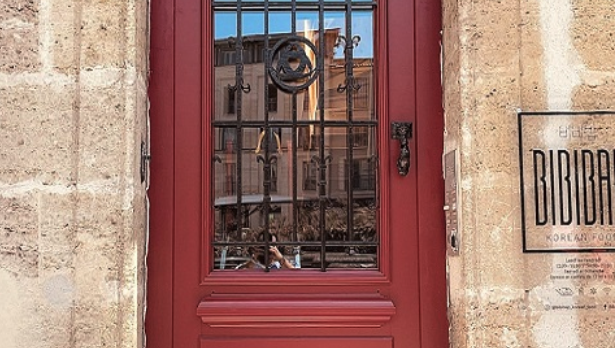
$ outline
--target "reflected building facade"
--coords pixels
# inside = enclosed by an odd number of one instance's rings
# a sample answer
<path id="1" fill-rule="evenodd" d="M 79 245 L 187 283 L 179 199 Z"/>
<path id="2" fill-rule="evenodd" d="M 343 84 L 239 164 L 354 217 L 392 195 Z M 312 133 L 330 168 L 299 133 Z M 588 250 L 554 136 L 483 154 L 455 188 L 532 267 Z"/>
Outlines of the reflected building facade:
<path id="1" fill-rule="evenodd" d="M 377 241 L 376 223 L 377 189 L 376 109 L 374 101 L 374 58 L 353 58 L 354 89 L 347 92 L 346 61 L 339 29 L 327 29 L 325 33 L 325 51 L 320 54 L 324 71 L 309 87 L 290 94 L 279 87 L 267 73 L 267 56 L 272 51 L 265 49 L 265 35 L 243 36 L 240 64 L 243 87 L 235 88 L 238 71 L 236 42 L 234 38 L 216 40 L 214 50 L 215 71 L 214 149 L 215 240 L 221 243 L 237 241 L 246 242 L 261 240 L 265 228 L 281 242 L 313 242 L 321 240 L 321 226 L 326 232 L 328 241 Z M 377 267 L 377 247 L 327 247 L 328 267 L 359 267 L 358 262 L 370 268 Z M 233 256 L 240 260 L 248 256 L 246 248 L 229 246 L 218 246 L 215 253 L 217 257 L 216 268 L 229 268 Z M 305 246 L 301 252 L 294 246 L 296 263 L 301 263 L 303 268 L 318 264 L 319 246 Z M 270 48 L 290 34 L 270 34 L 267 41 Z M 303 36 L 319 47 L 318 32 L 304 32 Z M 342 255 L 370 255 L 351 262 Z M 305 51 L 314 67 L 318 64 L 305 46 Z M 291 61 L 292 69 L 300 70 L 301 61 Z M 324 216 L 319 214 L 321 204 L 327 205 Z M 266 170 L 264 158 L 273 158 Z M 321 156 L 326 167 L 321 168 Z M 340 254 L 336 262 L 335 252 Z"/>

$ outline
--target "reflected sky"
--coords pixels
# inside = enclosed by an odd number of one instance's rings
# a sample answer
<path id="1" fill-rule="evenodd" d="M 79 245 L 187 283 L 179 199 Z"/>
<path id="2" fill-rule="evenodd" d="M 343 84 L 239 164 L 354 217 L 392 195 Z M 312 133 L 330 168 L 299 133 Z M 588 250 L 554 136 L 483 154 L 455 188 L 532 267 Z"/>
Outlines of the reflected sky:
<path id="1" fill-rule="evenodd" d="M 361 41 L 358 47 L 354 48 L 354 58 L 373 58 L 373 16 L 371 12 L 354 12 L 352 16 L 353 29 L 353 36 L 357 35 L 361 37 Z M 236 13 L 221 12 L 215 14 L 215 39 L 222 39 L 236 36 L 237 31 L 236 24 Z M 253 12 L 243 13 L 242 26 L 243 36 L 264 34 L 264 13 Z M 269 15 L 269 34 L 291 33 L 291 14 L 286 12 L 274 12 Z M 318 12 L 297 12 L 297 22 L 296 26 L 298 32 L 309 30 L 318 30 Z M 345 31 L 345 14 L 341 12 L 327 12 L 325 15 L 325 21 L 324 25 L 325 29 L 340 29 L 343 34 Z M 342 55 L 342 50 L 338 48 L 335 53 L 338 58 Z"/>

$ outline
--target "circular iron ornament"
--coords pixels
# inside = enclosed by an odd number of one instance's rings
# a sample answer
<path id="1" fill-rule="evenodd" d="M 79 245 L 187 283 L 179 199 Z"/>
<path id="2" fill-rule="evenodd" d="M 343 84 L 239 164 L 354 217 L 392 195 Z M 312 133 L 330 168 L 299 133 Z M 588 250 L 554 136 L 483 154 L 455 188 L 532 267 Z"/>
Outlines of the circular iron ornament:
<path id="1" fill-rule="evenodd" d="M 278 41 L 272 50 L 267 62 L 269 74 L 275 84 L 281 89 L 287 92 L 296 92 L 308 88 L 317 78 L 317 57 L 315 45 L 309 40 L 303 37 L 297 36 L 291 36 Z M 313 53 L 314 61 L 310 60 L 306 51 L 309 50 Z"/>

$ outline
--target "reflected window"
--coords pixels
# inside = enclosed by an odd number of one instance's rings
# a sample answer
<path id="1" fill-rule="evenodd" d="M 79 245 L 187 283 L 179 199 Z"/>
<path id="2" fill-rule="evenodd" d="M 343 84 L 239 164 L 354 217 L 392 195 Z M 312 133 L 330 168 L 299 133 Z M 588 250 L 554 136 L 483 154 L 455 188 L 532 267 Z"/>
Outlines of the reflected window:
<path id="1" fill-rule="evenodd" d="M 303 191 L 315 191 L 317 186 L 317 178 L 318 172 L 317 167 L 314 163 L 310 162 L 303 162 Z"/>
<path id="2" fill-rule="evenodd" d="M 355 79 L 355 83 L 360 87 L 354 91 L 353 97 L 354 105 L 355 109 L 362 110 L 367 110 L 369 105 L 369 91 L 370 87 L 368 78 L 359 78 L 361 77 Z"/>
<path id="3" fill-rule="evenodd" d="M 223 175 L 223 184 L 222 182 L 223 190 L 223 194 L 226 196 L 234 195 L 237 193 L 236 176 L 236 164 L 232 163 L 225 164 L 225 169 Z"/>
<path id="4" fill-rule="evenodd" d="M 303 111 L 310 111 L 310 105 L 311 101 L 310 98 L 310 94 L 306 92 L 306 93 L 303 94 Z"/>
<path id="5" fill-rule="evenodd" d="M 237 144 L 237 134 L 235 128 L 223 128 L 220 130 L 222 134 L 219 149 L 220 150 L 226 153 L 232 153 L 236 152 Z"/>
<path id="6" fill-rule="evenodd" d="M 353 131 L 353 146 L 356 147 L 367 147 L 369 144 L 369 138 L 368 127 L 356 127 Z"/>
<path id="7" fill-rule="evenodd" d="M 277 112 L 278 108 L 278 90 L 275 85 L 269 83 L 268 88 L 268 110 L 271 112 Z"/>
<path id="8" fill-rule="evenodd" d="M 271 181 L 270 190 L 273 194 L 274 193 L 278 191 L 277 187 L 278 179 L 278 169 L 277 164 L 275 161 L 271 166 Z"/>
<path id="9" fill-rule="evenodd" d="M 352 165 L 350 166 L 350 170 L 346 175 L 346 182 L 348 182 L 348 175 L 352 175 L 351 180 L 352 186 L 352 190 L 356 191 L 367 190 L 374 190 L 376 181 L 374 168 L 374 164 L 372 159 L 353 159 Z"/>
<path id="10" fill-rule="evenodd" d="M 235 95 L 235 90 L 227 87 L 226 89 L 227 93 L 226 98 L 226 113 L 229 114 L 235 114 L 236 100 Z"/>

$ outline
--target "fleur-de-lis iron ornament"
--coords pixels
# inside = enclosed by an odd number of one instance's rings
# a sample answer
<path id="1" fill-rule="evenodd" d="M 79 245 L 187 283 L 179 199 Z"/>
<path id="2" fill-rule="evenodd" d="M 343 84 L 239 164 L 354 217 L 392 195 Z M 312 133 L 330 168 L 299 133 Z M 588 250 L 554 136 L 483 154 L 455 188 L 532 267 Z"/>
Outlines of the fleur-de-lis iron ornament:
<path id="1" fill-rule="evenodd" d="M 316 48 L 312 42 L 304 37 L 295 36 L 291 36 L 278 41 L 271 51 L 267 58 L 267 66 L 269 74 L 275 84 L 282 90 L 289 93 L 296 92 L 307 88 L 317 79 L 317 59 Z"/>
<path id="2" fill-rule="evenodd" d="M 264 165 L 263 168 L 264 175 L 263 186 L 265 192 L 269 192 L 272 185 L 271 172 L 271 168 L 273 164 L 277 163 L 278 160 L 277 155 L 273 154 L 266 157 L 262 155 L 257 155 L 256 159 L 258 163 L 262 163 Z M 265 202 L 271 203 L 271 196 L 267 195 L 263 198 Z"/>
<path id="3" fill-rule="evenodd" d="M 251 87 L 250 84 L 244 84 L 244 81 L 242 77 L 241 82 L 241 83 L 239 86 L 242 91 L 247 94 L 248 93 L 251 91 Z M 230 91 L 235 92 L 236 92 L 238 88 L 237 84 L 233 85 L 228 84 L 227 87 Z"/>

